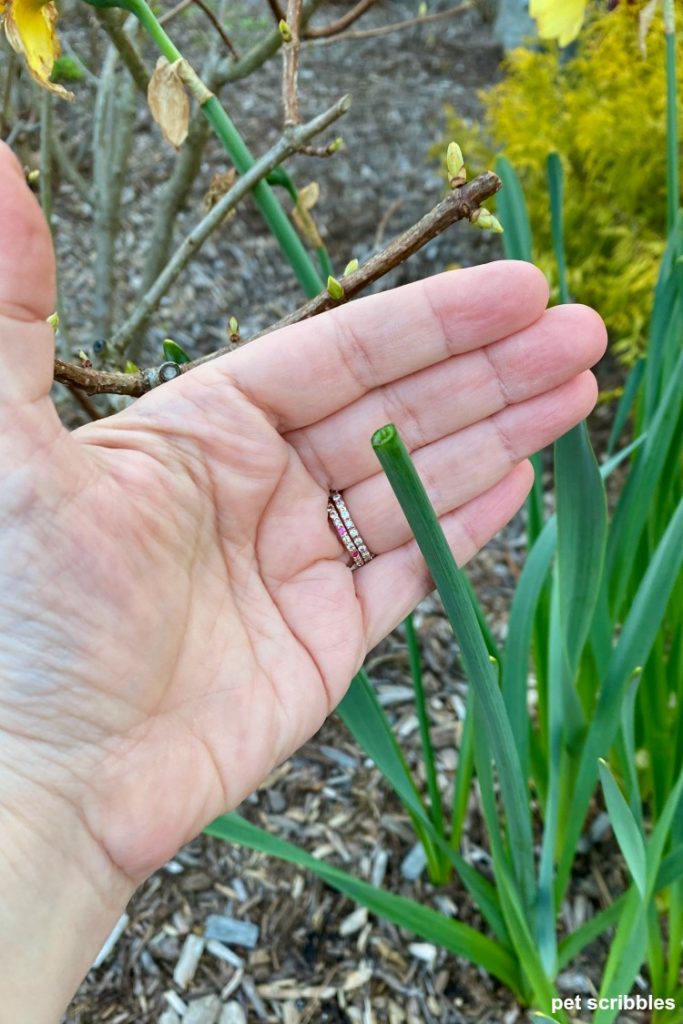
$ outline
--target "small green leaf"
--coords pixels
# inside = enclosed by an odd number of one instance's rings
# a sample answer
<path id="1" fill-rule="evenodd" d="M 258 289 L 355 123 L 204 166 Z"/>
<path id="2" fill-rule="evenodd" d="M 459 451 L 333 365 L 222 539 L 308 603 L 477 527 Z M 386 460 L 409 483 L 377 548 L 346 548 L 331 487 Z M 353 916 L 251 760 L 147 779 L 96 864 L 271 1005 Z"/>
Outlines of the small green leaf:
<path id="1" fill-rule="evenodd" d="M 180 365 L 190 362 L 190 358 L 182 348 L 176 342 L 171 339 L 165 339 L 163 342 L 163 351 L 166 360 Z"/>
<path id="2" fill-rule="evenodd" d="M 139 367 L 132 361 L 128 360 L 125 365 L 125 373 L 130 374 L 136 374 L 140 372 Z"/>

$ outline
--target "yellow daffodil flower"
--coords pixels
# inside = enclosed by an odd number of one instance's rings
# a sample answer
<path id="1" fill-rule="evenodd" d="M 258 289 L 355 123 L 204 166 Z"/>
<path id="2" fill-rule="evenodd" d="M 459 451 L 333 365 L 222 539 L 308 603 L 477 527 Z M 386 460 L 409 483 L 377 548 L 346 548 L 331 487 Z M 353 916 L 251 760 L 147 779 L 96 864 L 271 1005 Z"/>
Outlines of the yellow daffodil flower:
<path id="1" fill-rule="evenodd" d="M 39 0 L 0 0 L 0 18 L 4 23 L 6 35 L 10 44 L 15 51 L 23 55 L 31 75 L 38 84 L 70 100 L 73 95 L 58 84 L 50 81 L 50 76 L 56 59 L 61 51 L 55 28 L 57 9 L 55 3 L 50 0 L 43 2 Z"/>
<path id="2" fill-rule="evenodd" d="M 560 46 L 566 46 L 577 37 L 582 25 L 587 4 L 587 0 L 530 0 L 529 13 L 536 20 L 540 38 L 557 39 Z"/>

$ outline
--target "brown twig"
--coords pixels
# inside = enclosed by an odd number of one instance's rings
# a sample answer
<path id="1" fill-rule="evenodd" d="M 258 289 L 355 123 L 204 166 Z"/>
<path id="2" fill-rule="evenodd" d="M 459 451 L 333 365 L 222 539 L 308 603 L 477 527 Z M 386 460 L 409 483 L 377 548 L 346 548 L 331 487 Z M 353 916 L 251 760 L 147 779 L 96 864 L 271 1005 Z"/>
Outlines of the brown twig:
<path id="1" fill-rule="evenodd" d="M 403 262 L 458 220 L 469 219 L 476 209 L 502 187 L 502 183 L 496 174 L 488 170 L 460 188 L 453 191 L 419 221 L 369 259 L 355 271 L 342 279 L 344 295 L 342 299 L 336 300 L 326 291 L 322 292 L 295 311 L 256 335 L 252 339 L 310 318 L 350 300 Z M 186 372 L 199 365 L 232 350 L 229 346 L 184 365 L 181 372 Z"/>
<path id="2" fill-rule="evenodd" d="M 298 74 L 300 51 L 300 31 L 303 0 L 288 0 L 286 20 L 291 38 L 285 41 L 283 48 L 283 72 L 282 87 L 285 127 L 296 125 L 300 122 L 298 87 Z"/>
<path id="3" fill-rule="evenodd" d="M 325 38 L 307 39 L 307 45 L 323 46 L 342 40 L 359 40 L 387 35 L 397 31 L 433 22 L 461 14 L 476 7 L 480 0 L 465 0 L 461 4 L 443 11 L 431 13 L 387 25 L 364 30 L 359 30 L 351 32 L 346 32 L 342 35 L 335 35 Z"/>
<path id="4" fill-rule="evenodd" d="M 278 0 L 267 0 L 270 9 L 277 25 L 279 25 L 280 21 L 284 19 L 284 14 L 282 10 L 279 5 Z"/>
<path id="5" fill-rule="evenodd" d="M 469 219 L 476 209 L 501 188 L 501 180 L 492 172 L 488 171 L 451 193 L 419 221 L 341 281 L 345 296 L 340 300 L 334 300 L 326 290 L 260 334 L 265 334 L 310 318 L 351 299 L 399 265 L 458 220 Z M 74 365 L 55 358 L 54 379 L 89 394 L 111 393 L 139 397 L 160 383 L 159 368 L 146 369 L 133 374 L 109 372 Z M 176 373 L 184 373 L 233 349 L 230 345 L 199 358 L 176 369 Z"/>
<path id="6" fill-rule="evenodd" d="M 166 25 L 179 14 L 190 6 L 195 0 L 181 0 L 175 6 L 158 18 L 159 24 Z"/>
<path id="7" fill-rule="evenodd" d="M 68 390 L 75 400 L 92 422 L 104 417 L 97 409 L 92 401 L 78 388 L 66 384 Z"/>
<path id="8" fill-rule="evenodd" d="M 345 14 L 334 21 L 322 26 L 309 26 L 304 33 L 304 38 L 308 39 L 321 38 L 333 36 L 342 32 L 361 17 L 367 10 L 377 2 L 377 0 L 359 0 L 352 9 Z"/>
<path id="9" fill-rule="evenodd" d="M 193 3 L 201 9 L 217 31 L 223 41 L 235 60 L 239 60 L 239 54 L 229 37 L 213 12 L 205 2 L 205 0 L 192 0 Z"/>

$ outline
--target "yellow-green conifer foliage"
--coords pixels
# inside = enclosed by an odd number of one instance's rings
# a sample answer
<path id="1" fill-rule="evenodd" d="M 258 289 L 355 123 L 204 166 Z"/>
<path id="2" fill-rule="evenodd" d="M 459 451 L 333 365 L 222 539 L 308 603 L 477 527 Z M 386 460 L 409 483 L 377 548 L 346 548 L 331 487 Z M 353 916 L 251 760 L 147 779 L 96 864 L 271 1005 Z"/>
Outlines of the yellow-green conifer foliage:
<path id="1" fill-rule="evenodd" d="M 666 202 L 665 113 L 666 100 L 664 39 L 662 22 L 657 18 L 648 34 L 645 55 L 638 43 L 638 15 L 643 3 L 621 3 L 614 12 L 598 14 L 585 26 L 572 53 L 552 46 L 538 50 L 516 49 L 505 59 L 503 80 L 481 94 L 484 115 L 480 124 L 465 122 L 453 108 L 449 108 L 447 138 L 459 140 L 469 167 L 492 166 L 496 154 L 504 152 L 520 175 L 530 209 L 536 260 L 554 282 L 549 206 L 546 185 L 546 159 L 549 152 L 558 151 L 564 164 L 566 185 L 565 232 L 572 297 L 596 307 L 607 321 L 615 352 L 629 364 L 643 351 L 657 268 L 664 244 Z M 683 19 L 683 0 L 676 3 L 679 27 Z M 682 76 L 679 56 L 679 90 Z"/>

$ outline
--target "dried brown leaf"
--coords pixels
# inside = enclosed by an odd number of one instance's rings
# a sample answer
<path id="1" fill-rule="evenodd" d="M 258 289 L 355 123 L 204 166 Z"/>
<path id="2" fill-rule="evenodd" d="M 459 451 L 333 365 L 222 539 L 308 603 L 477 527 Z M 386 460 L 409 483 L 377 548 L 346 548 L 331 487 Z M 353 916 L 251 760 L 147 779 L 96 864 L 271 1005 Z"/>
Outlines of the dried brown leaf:
<path id="1" fill-rule="evenodd" d="M 177 150 L 187 138 L 190 112 L 189 98 L 178 67 L 180 62 L 169 63 L 166 58 L 160 57 L 150 80 L 148 88 L 148 103 L 153 118 L 158 123 L 164 137 Z"/>

